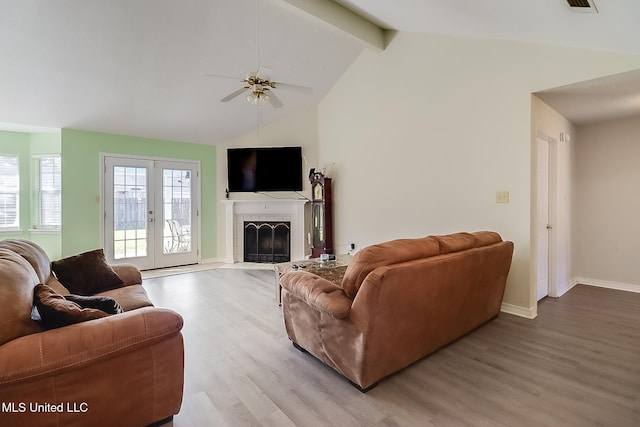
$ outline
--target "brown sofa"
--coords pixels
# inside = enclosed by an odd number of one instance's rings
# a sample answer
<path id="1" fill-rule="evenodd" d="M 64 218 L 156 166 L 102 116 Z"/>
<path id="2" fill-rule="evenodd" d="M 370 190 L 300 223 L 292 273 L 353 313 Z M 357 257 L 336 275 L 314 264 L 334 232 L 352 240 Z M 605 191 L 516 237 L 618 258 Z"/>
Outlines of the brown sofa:
<path id="1" fill-rule="evenodd" d="M 287 334 L 297 348 L 305 350 L 346 377 L 363 392 L 371 388 L 381 379 L 409 365 L 498 316 L 513 253 L 513 243 L 505 241 L 495 232 L 483 231 L 421 238 L 396 240 L 367 247 L 356 254 L 347 269 L 340 286 L 305 271 L 288 272 L 281 277 L 284 322 Z"/>
<path id="2" fill-rule="evenodd" d="M 116 300 L 125 312 L 78 323 L 45 330 L 41 322 L 33 319 L 32 309 L 35 285 L 43 282 L 62 295 L 70 293 L 51 273 L 51 264 L 46 254 L 39 246 L 25 240 L 3 240 L 0 244 L 0 426 L 143 426 L 169 419 L 180 410 L 182 401 L 184 360 L 181 316 L 172 311 L 153 307 L 142 285 L 140 272 L 131 265 L 113 266 L 113 270 L 123 282 L 119 287 L 100 293 Z"/>

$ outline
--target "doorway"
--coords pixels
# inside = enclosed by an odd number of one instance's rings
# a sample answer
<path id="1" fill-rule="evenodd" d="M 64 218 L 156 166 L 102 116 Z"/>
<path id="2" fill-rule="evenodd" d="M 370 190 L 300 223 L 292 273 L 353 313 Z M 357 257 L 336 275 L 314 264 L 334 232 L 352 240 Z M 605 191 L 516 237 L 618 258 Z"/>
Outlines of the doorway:
<path id="1" fill-rule="evenodd" d="M 549 221 L 549 142 L 542 138 L 538 137 L 537 142 L 537 198 L 536 219 L 537 255 L 536 284 L 536 302 L 549 294 L 549 236 L 551 228 Z"/>
<path id="2" fill-rule="evenodd" d="M 198 263 L 199 221 L 199 163 L 179 160 L 134 158 L 105 155 L 103 159 L 104 181 L 102 202 L 104 215 L 103 226 L 103 233 L 105 256 L 110 263 L 132 263 L 142 270 Z"/>
<path id="3" fill-rule="evenodd" d="M 557 218 L 557 206 L 556 202 L 557 192 L 556 186 L 557 180 L 557 142 L 551 138 L 539 134 L 536 141 L 536 209 L 535 213 L 536 281 L 536 302 L 547 296 L 557 297 L 556 281 L 556 274 L 557 240 L 554 235 Z"/>

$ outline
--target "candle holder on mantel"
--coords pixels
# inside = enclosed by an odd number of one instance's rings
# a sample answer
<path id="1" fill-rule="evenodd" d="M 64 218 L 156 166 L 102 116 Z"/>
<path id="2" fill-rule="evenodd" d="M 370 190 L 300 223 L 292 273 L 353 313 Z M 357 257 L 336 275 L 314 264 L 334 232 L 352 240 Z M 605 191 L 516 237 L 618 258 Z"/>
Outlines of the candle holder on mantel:
<path id="1" fill-rule="evenodd" d="M 331 179 L 326 177 L 320 172 L 316 172 L 315 169 L 311 169 L 309 176 L 312 192 L 311 208 L 312 216 L 312 258 L 317 258 L 324 254 L 334 254 L 333 243 L 333 235 L 332 212 Z"/>

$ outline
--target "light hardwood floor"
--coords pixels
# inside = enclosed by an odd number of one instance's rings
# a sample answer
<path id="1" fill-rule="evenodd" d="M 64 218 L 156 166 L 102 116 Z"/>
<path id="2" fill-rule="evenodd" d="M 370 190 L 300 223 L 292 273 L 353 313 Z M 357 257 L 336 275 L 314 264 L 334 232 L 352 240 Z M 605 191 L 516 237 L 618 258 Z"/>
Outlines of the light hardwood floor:
<path id="1" fill-rule="evenodd" d="M 184 317 L 185 361 L 185 385 L 182 409 L 172 422 L 177 427 L 228 426 L 566 426 L 640 426 L 640 295 L 579 285 L 559 299 L 545 299 L 539 305 L 537 319 L 529 320 L 506 314 L 426 358 L 380 382 L 377 387 L 365 394 L 360 393 L 339 375 L 310 356 L 294 349 L 285 335 L 281 312 L 274 299 L 274 275 L 272 271 L 220 269 L 145 280 L 144 285 L 156 306 L 174 309 Z"/>

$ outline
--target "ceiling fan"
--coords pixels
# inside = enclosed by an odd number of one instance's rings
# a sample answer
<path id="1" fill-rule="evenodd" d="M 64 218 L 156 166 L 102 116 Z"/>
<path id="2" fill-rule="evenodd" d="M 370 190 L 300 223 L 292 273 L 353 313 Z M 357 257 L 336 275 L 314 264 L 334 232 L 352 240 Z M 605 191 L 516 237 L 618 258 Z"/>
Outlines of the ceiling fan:
<path id="1" fill-rule="evenodd" d="M 313 92 L 311 88 L 304 86 L 278 82 L 271 80 L 271 69 L 260 65 L 257 70 L 247 75 L 244 79 L 237 77 L 231 77 L 222 75 L 210 74 L 205 74 L 208 76 L 235 79 L 244 83 L 243 87 L 222 98 L 220 102 L 228 102 L 242 94 L 247 93 L 246 99 L 251 103 L 256 104 L 268 102 L 275 108 L 279 108 L 283 106 L 283 102 L 275 95 L 274 89 L 281 88 L 296 91 L 296 92 L 309 94 Z"/>

